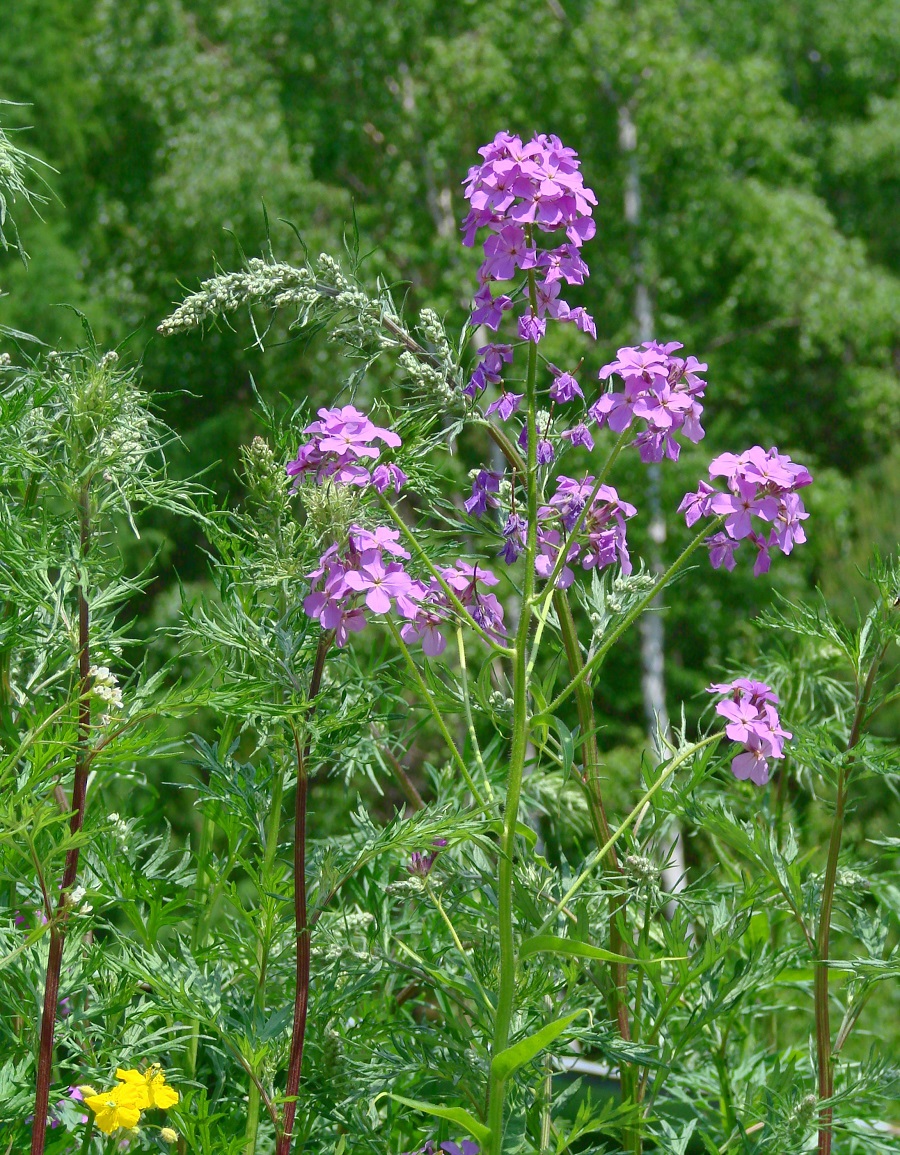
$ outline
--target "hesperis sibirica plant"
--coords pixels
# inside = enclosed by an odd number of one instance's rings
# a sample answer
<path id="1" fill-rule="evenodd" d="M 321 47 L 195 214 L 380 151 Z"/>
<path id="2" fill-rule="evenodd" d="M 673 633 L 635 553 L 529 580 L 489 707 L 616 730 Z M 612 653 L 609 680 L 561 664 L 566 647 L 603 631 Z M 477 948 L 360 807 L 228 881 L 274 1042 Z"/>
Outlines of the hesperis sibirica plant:
<path id="1" fill-rule="evenodd" d="M 341 389 L 283 416 L 258 397 L 264 431 L 241 454 L 245 504 L 204 518 L 213 590 L 184 602 L 178 658 L 199 668 L 202 730 L 180 748 L 196 769 L 197 837 L 179 905 L 156 909 L 150 861 L 127 858 L 134 828 L 117 815 L 80 861 L 97 893 L 117 893 L 132 930 L 96 931 L 118 958 L 143 1016 L 158 1015 L 152 1053 L 133 1059 L 137 1035 L 76 1046 L 95 996 L 62 1031 L 60 1092 L 51 1091 L 53 1039 L 43 1047 L 39 1104 L 81 1145 L 52 1147 L 58 1127 L 46 1125 L 48 1155 L 105 1151 L 102 1142 L 259 1155 L 579 1153 L 818 1151 L 896 1151 L 875 1124 L 890 1092 L 889 1063 L 846 1054 L 853 1029 L 895 964 L 890 886 L 854 890 L 862 864 L 842 850 L 852 784 L 894 765 L 869 732 L 874 713 L 887 701 L 897 573 L 882 562 L 872 572 L 877 604 L 854 630 L 835 622 L 824 607 L 769 612 L 772 642 L 692 696 L 677 728 L 628 762 L 615 747 L 608 722 L 622 709 L 617 671 L 634 658 L 632 625 L 689 585 L 694 605 L 722 583 L 782 572 L 806 540 L 808 468 L 775 447 L 718 445 L 705 468 L 706 407 L 715 407 L 715 367 L 670 336 L 614 350 L 591 311 L 590 263 L 603 261 L 592 192 L 575 151 L 555 136 L 498 133 L 462 182 L 463 244 L 481 255 L 461 293 L 469 305 L 458 335 L 430 308 L 407 322 L 385 283 L 366 289 L 352 245 L 345 265 L 328 256 L 297 266 L 268 257 L 206 281 L 159 328 L 173 335 L 247 308 L 259 343 L 262 312 L 288 314 L 292 332 L 325 344 Z M 95 755 L 95 726 L 114 726 L 130 698 L 110 673 L 112 647 L 83 649 L 71 699 L 75 766 Z M 681 550 L 660 567 L 642 562 L 644 467 L 675 477 L 709 475 L 668 510 Z M 790 823 L 812 786 L 834 804 L 821 851 Z M 683 829 L 692 857 L 677 884 L 666 883 L 672 823 Z M 52 978 L 56 983 L 70 903 L 45 905 L 57 946 Z M 88 1053 L 93 1077 L 119 1085 L 66 1102 Z M 347 818 L 345 798 L 363 782 L 369 802 Z M 104 721 L 84 711 L 89 694 L 103 699 Z"/>

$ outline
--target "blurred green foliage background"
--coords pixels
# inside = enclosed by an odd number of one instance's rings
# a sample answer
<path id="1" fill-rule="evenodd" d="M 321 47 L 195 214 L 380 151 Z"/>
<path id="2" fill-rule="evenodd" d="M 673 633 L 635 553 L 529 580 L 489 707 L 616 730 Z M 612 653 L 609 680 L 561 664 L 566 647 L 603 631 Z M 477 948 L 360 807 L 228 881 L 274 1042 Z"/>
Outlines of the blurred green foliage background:
<path id="1" fill-rule="evenodd" d="M 596 316 L 599 338 L 583 377 L 637 338 L 634 303 L 638 276 L 649 288 L 659 340 L 677 339 L 709 365 L 705 442 L 662 473 L 662 506 L 671 512 L 716 452 L 772 443 L 813 469 L 808 545 L 762 580 L 698 569 L 670 595 L 666 626 L 670 710 L 702 708 L 699 691 L 722 662 L 751 658 L 756 644 L 749 623 L 776 590 L 794 599 L 817 586 L 847 616 L 866 589 L 859 575 L 875 547 L 894 552 L 900 535 L 900 236 L 900 8 L 894 0 L 510 0 L 443 2 L 419 0 L 17 0 L 0 22 L 0 95 L 23 106 L 3 108 L 4 123 L 39 160 L 53 197 L 39 218 L 20 210 L 19 226 L 32 260 L 27 270 L 9 253 L 0 260 L 0 321 L 59 345 L 80 340 L 78 317 L 54 304 L 68 302 L 87 312 L 100 342 L 143 362 L 143 378 L 184 443 L 173 450 L 176 471 L 205 474 L 218 493 L 240 499 L 236 448 L 258 430 L 250 375 L 266 397 L 331 404 L 345 372 L 325 343 L 301 347 L 276 328 L 264 358 L 247 326 L 163 340 L 154 329 L 184 288 L 265 248 L 267 212 L 274 252 L 285 260 L 303 255 L 292 221 L 309 250 L 337 252 L 356 221 L 368 277 L 386 277 L 413 306 L 434 305 L 455 330 L 465 319 L 478 257 L 460 245 L 461 182 L 480 145 L 501 129 L 554 132 L 580 152 L 586 181 L 599 195 L 597 238 L 584 250 L 593 274 L 577 300 Z M 160 550 L 160 578 L 149 588 L 138 625 L 148 632 L 177 612 L 177 580 L 203 582 L 207 560 L 191 528 L 164 523 L 147 529 L 139 550 Z M 607 749 L 639 750 L 644 740 L 636 645 L 608 668 L 598 693 L 611 718 Z M 623 203 L 629 178 L 640 183 L 640 224 L 627 225 Z M 619 486 L 640 507 L 644 473 L 634 467 Z M 666 551 L 675 556 L 683 531 L 672 514 Z M 464 466 L 477 465 L 486 446 L 462 447 Z"/>

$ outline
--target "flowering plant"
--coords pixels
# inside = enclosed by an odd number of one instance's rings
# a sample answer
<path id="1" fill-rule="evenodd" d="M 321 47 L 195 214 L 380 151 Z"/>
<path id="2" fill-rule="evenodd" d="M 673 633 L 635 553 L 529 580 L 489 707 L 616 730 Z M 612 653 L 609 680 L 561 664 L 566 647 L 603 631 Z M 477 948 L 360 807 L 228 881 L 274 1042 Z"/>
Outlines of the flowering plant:
<path id="1" fill-rule="evenodd" d="M 143 1112 L 170 1111 L 157 1139 L 199 1152 L 400 1151 L 454 1155 L 580 1151 L 831 1151 L 835 1134 L 895 1151 L 872 1124 L 891 1087 L 888 1066 L 842 1057 L 855 1024 L 897 962 L 887 944 L 898 912 L 888 885 L 865 911 L 840 860 L 851 786 L 868 774 L 894 775 L 897 757 L 869 734 L 874 713 L 889 700 L 898 570 L 873 566 L 874 606 L 854 630 L 819 609 L 785 608 L 765 623 L 782 641 L 728 681 L 710 684 L 717 706 L 660 733 L 624 787 L 611 770 L 598 693 L 615 649 L 707 548 L 712 568 L 732 569 L 742 541 L 756 546 L 755 576 L 805 541 L 807 468 L 771 448 L 718 454 L 701 484 L 679 504 L 693 535 L 667 567 L 637 562 L 642 499 L 632 480 L 644 466 L 669 469 L 702 441 L 708 367 L 674 341 L 643 341 L 591 371 L 597 323 L 575 297 L 586 281 L 595 202 L 575 152 L 554 136 L 500 133 L 465 180 L 464 244 L 483 244 L 471 312 L 457 342 L 429 309 L 409 328 L 383 285 L 373 297 L 331 257 L 299 268 L 261 259 L 206 283 L 159 326 L 170 335 L 242 308 L 296 310 L 299 332 L 323 331 L 364 364 L 347 394 L 285 418 L 260 403 L 266 431 L 242 452 L 243 508 L 204 514 L 213 586 L 183 604 L 175 661 L 197 675 L 189 694 L 161 693 L 167 671 L 119 686 L 115 623 L 98 624 L 114 593 L 89 578 L 101 516 L 144 500 L 197 516 L 146 463 L 161 441 L 133 383 L 102 358 L 80 359 L 62 373 L 40 363 L 3 394 L 11 492 L 27 494 L 34 442 L 64 429 L 62 460 L 42 475 L 67 546 L 46 570 L 62 573 L 53 615 L 32 588 L 28 631 L 3 651 L 4 770 L 50 806 L 59 782 L 56 757 L 71 753 L 74 792 L 68 834 L 34 840 L 35 881 L 14 885 L 47 920 L 10 951 L 13 961 L 49 936 L 35 1080 L 31 1154 L 98 1151 L 94 1127 L 114 1142 L 157 1143 Z M 91 767 L 143 717 L 201 707 L 201 731 L 176 747 L 196 765 L 197 838 L 182 861 L 140 839 L 137 821 L 93 818 L 86 801 Z M 76 939 L 86 897 L 120 910 L 92 923 L 117 959 L 61 1027 L 62 948 L 89 960 L 95 938 Z M 791 825 L 792 797 L 811 779 L 834 795 L 823 871 Z M 117 1086 L 84 1096 L 58 1143 L 49 1113 L 58 1063 L 69 1086 L 87 1054 L 95 1072 L 116 1068 Z M 6 605 L 47 528 L 9 509 L 1 524 L 32 535 L 9 554 Z M 332 820 L 352 784 L 364 778 L 391 796 L 394 812 L 361 807 L 347 824 Z M 841 910 L 841 947 L 852 915 L 865 958 L 834 953 L 832 912 Z M 376 394 L 366 371 L 391 357 L 398 387 Z M 32 717 L 34 684 L 56 686 L 56 711 Z M 115 1037 L 118 992 L 144 1025 Z M 58 640 L 70 690 L 42 673 Z M 150 1065 L 123 1068 L 120 1048 L 140 1045 Z M 679 839 L 690 841 L 698 860 L 671 871 Z M 457 454 L 472 460 L 471 487 L 460 491 Z M 789 639 L 816 650 L 806 667 L 796 662 Z M 47 884 L 62 861 L 60 897 Z M 832 972 L 851 975 L 839 997 Z M 149 758 L 153 744 L 120 748 Z M 42 412 L 43 384 L 58 408 Z"/>

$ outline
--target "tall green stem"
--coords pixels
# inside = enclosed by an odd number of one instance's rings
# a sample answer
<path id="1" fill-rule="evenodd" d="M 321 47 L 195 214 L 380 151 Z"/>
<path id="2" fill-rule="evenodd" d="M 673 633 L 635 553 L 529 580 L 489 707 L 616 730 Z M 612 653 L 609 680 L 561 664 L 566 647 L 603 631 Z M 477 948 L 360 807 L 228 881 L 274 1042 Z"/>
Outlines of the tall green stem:
<path id="1" fill-rule="evenodd" d="M 499 980 L 491 1055 L 497 1056 L 508 1044 L 513 1013 L 517 973 L 513 910 L 513 875 L 516 832 L 520 797 L 528 743 L 528 639 L 533 609 L 534 581 L 537 532 L 537 481 L 536 376 L 537 352 L 534 342 L 529 342 L 526 379 L 527 433 L 526 481 L 528 526 L 525 551 L 523 591 L 513 659 L 513 730 L 499 861 L 498 898 L 499 943 L 500 947 Z M 488 1124 L 490 1131 L 488 1155 L 502 1155 L 506 1080 L 491 1071 L 488 1092 Z M 533 273 L 528 272 L 529 295 L 536 313 L 536 287 Z"/>
<path id="2" fill-rule="evenodd" d="M 60 979 L 70 892 L 76 881 L 80 847 L 76 843 L 66 854 L 57 910 L 47 909 L 46 915 L 50 923 L 50 940 L 42 1011 L 31 1149 L 31 1155 L 43 1155 L 46 1135 L 56 1016 L 58 1007 Z M 78 589 L 78 682 L 79 688 L 77 734 L 70 829 L 71 836 L 77 836 L 83 827 L 88 773 L 91 714 L 90 697 L 90 610 L 85 585 L 84 569 L 90 546 L 90 480 L 83 484 L 78 504 L 80 559 L 82 572 Z"/>
<path id="3" fill-rule="evenodd" d="M 848 759 L 839 769 L 834 817 L 831 830 L 820 909 L 818 932 L 816 937 L 815 1004 L 818 1098 L 823 1104 L 819 1112 L 818 1155 L 831 1155 L 833 1110 L 829 1103 L 834 1091 L 834 1067 L 831 1040 L 828 966 L 832 912 L 854 750 L 860 739 L 878 669 L 885 652 L 886 646 L 874 657 L 864 684 L 859 690 L 856 709 L 847 745 Z"/>

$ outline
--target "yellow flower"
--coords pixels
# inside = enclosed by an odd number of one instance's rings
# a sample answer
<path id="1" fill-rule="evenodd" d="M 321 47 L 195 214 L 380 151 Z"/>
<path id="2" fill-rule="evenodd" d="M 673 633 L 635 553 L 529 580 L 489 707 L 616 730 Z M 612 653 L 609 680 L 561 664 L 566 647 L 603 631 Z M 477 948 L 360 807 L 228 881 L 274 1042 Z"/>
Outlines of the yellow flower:
<path id="1" fill-rule="evenodd" d="M 165 1109 L 179 1102 L 179 1093 L 165 1084 L 165 1075 L 159 1064 L 152 1064 L 143 1074 L 135 1069 L 117 1069 L 115 1077 L 142 1099 L 141 1108 L 155 1107 Z"/>
<path id="2" fill-rule="evenodd" d="M 106 1135 L 120 1128 L 134 1130 L 139 1121 L 143 1104 L 139 1095 L 128 1085 L 121 1083 L 113 1089 L 85 1096 L 84 1103 L 94 1112 L 96 1125 Z"/>
<path id="3" fill-rule="evenodd" d="M 178 1133 L 173 1129 L 169 1127 L 162 1127 L 160 1131 L 160 1135 L 163 1140 L 168 1143 L 175 1143 L 178 1139 Z"/>

